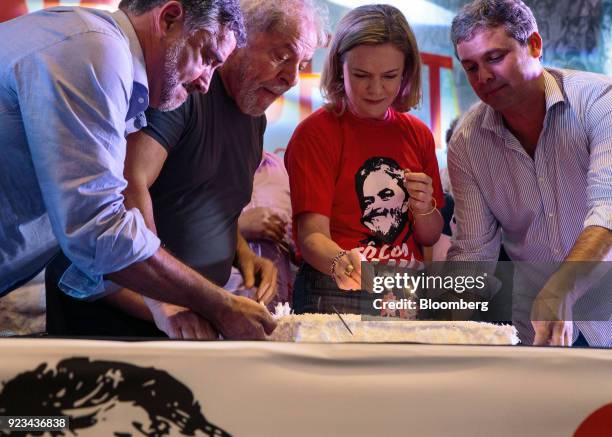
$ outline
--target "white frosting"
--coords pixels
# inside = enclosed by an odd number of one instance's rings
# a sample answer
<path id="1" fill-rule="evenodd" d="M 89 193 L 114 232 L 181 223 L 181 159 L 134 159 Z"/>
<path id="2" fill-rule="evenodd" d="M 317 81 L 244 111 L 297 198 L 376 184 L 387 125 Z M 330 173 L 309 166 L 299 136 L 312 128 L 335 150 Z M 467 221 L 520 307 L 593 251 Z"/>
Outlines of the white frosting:
<path id="1" fill-rule="evenodd" d="M 310 314 L 294 315 L 288 306 L 277 309 L 275 316 L 278 326 L 268 339 L 275 341 L 306 342 L 406 342 L 446 344 L 514 345 L 518 343 L 517 330 L 511 325 L 496 325 L 487 323 L 468 321 L 447 322 L 441 321 L 423 321 L 394 319 L 390 320 L 361 320 L 361 315 L 343 314 L 342 317 L 351 329 L 353 335 L 348 331 L 337 315 L 333 314 Z"/>

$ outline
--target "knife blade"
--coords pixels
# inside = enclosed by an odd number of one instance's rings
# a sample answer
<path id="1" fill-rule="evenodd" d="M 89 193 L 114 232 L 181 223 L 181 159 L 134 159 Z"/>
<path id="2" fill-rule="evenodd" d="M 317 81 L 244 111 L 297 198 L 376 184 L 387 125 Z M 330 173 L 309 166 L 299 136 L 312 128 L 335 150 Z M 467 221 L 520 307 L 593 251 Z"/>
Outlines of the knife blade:
<path id="1" fill-rule="evenodd" d="M 332 305 L 332 308 L 343 324 L 352 336 L 353 335 L 354 335 L 352 331 L 341 315 L 335 307 L 335 306 Z"/>

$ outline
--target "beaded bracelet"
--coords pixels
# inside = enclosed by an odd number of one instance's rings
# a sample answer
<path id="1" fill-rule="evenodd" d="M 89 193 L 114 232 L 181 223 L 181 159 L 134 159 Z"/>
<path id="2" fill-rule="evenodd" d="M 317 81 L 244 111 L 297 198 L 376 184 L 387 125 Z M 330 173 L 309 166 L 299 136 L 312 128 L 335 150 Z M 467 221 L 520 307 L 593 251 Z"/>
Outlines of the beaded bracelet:
<path id="1" fill-rule="evenodd" d="M 437 208 L 437 203 L 435 198 L 432 198 L 433 204 L 433 206 L 431 210 L 425 213 L 418 213 L 414 212 L 413 208 L 411 203 L 408 204 L 408 207 L 413 216 L 419 215 L 420 216 L 426 216 L 431 214 L 435 212 Z"/>
<path id="2" fill-rule="evenodd" d="M 336 255 L 332 258 L 331 267 L 331 273 L 332 279 L 335 275 L 335 270 L 337 265 L 339 261 L 347 252 L 346 250 L 342 250 Z"/>

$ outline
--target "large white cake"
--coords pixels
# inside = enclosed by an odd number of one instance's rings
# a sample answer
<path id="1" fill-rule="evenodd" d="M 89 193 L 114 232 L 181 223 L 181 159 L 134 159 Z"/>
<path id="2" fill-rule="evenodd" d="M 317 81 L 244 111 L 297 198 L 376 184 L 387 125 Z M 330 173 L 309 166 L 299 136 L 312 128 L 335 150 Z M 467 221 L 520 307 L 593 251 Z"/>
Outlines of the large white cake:
<path id="1" fill-rule="evenodd" d="M 279 314 L 278 310 L 276 318 L 278 324 L 276 329 L 268 339 L 274 341 L 301 342 L 370 342 L 374 343 L 385 342 L 407 342 L 441 344 L 505 345 L 513 345 L 518 343 L 517 330 L 511 325 L 498 325 L 487 323 L 467 321 L 449 322 L 439 321 L 393 320 L 362 320 L 361 315 L 347 314 L 341 316 L 350 328 L 353 334 L 349 332 L 337 315 L 333 314 Z"/>

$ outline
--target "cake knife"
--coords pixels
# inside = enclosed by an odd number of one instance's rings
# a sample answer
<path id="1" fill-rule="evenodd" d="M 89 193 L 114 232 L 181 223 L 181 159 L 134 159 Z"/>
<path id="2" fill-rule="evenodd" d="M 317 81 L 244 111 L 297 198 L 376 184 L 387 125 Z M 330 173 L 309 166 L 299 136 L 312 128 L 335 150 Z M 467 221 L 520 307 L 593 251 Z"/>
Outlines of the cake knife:
<path id="1" fill-rule="evenodd" d="M 332 304 L 332 308 L 343 324 L 352 336 L 353 335 L 354 335 L 350 328 L 336 308 Z"/>

